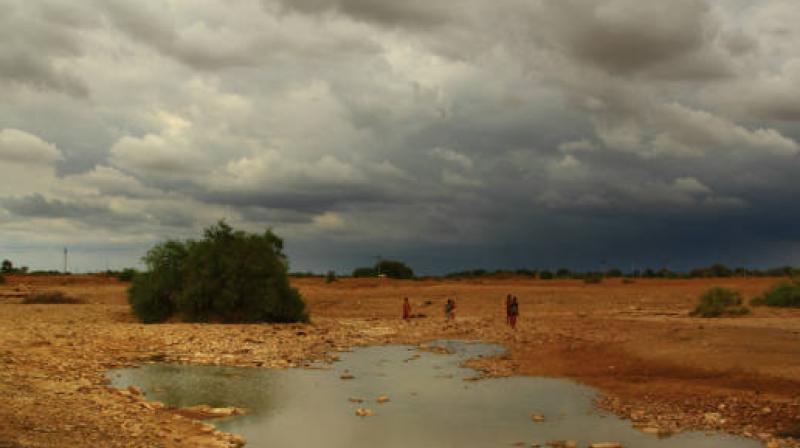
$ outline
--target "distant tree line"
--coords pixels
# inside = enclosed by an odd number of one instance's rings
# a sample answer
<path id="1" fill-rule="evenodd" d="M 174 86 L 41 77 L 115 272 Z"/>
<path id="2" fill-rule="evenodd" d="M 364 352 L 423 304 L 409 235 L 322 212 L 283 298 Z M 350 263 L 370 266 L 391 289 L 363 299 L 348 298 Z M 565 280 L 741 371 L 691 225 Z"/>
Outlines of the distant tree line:
<path id="1" fill-rule="evenodd" d="M 774 277 L 791 276 L 800 274 L 800 268 L 786 266 L 764 269 L 756 269 L 739 267 L 731 268 L 719 263 L 710 266 L 692 269 L 688 271 L 678 271 L 665 268 L 657 269 L 648 268 L 644 269 L 637 269 L 625 272 L 617 268 L 613 268 L 602 271 L 579 271 L 566 268 L 537 270 L 526 269 L 506 270 L 492 270 L 478 269 L 459 271 L 446 274 L 444 278 L 509 277 L 528 277 L 546 280 L 555 279 L 582 279 L 613 278 L 715 278 L 734 277 Z"/>
<path id="2" fill-rule="evenodd" d="M 356 268 L 351 275 L 354 277 L 374 277 L 383 276 L 396 279 L 410 279 L 414 278 L 414 272 L 410 267 L 401 261 L 391 260 L 381 260 L 371 267 L 364 267 Z"/>
<path id="3" fill-rule="evenodd" d="M 15 267 L 12 261 L 8 259 L 4 259 L 0 264 L 0 274 L 24 274 L 28 273 L 29 269 L 27 266 Z"/>

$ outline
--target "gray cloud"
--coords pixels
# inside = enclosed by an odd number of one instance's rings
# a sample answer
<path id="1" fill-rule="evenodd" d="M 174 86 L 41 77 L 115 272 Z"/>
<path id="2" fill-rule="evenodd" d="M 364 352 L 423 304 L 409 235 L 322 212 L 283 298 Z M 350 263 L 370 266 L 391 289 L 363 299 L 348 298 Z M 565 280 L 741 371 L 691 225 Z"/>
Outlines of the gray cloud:
<path id="1" fill-rule="evenodd" d="M 80 56 L 82 52 L 76 32 L 87 24 L 80 20 L 73 20 L 77 14 L 69 15 L 54 14 L 53 7 L 59 8 L 56 4 L 31 5 L 25 2 L 11 0 L 0 4 L 0 40 L 3 44 L 0 48 L 0 81 L 32 88 L 51 90 L 82 98 L 89 95 L 89 88 L 82 78 L 64 66 L 59 61 Z"/>
<path id="2" fill-rule="evenodd" d="M 272 225 L 286 240 L 295 269 L 349 269 L 378 253 L 402 257 L 428 272 L 471 267 L 519 267 L 596 266 L 604 260 L 625 267 L 637 263 L 690 265 L 712 260 L 767 264 L 790 259 L 798 239 L 791 224 L 799 217 L 785 206 L 798 194 L 799 133 L 795 89 L 800 76 L 800 32 L 796 31 L 797 10 L 781 0 L 739 5 L 693 0 L 657 4 L 628 0 L 515 2 L 370 2 L 358 0 L 243 1 L 178 4 L 155 0 L 134 3 L 118 0 L 80 5 L 58 1 L 1 3 L 0 84 L 10 87 L 0 107 L 0 171 L 5 187 L 0 205 L 0 246 L 27 240 L 32 245 L 82 244 L 95 250 L 128 250 L 132 265 L 144 247 L 162 238 L 196 236 L 203 227 L 221 218 L 253 231 Z"/>

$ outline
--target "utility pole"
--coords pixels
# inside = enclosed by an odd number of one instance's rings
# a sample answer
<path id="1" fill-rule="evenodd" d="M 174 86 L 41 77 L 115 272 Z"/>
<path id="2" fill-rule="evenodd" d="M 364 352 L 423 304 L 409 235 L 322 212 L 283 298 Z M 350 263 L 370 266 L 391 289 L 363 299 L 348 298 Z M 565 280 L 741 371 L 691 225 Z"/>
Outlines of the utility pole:
<path id="1" fill-rule="evenodd" d="M 67 272 L 68 264 L 68 249 L 65 247 L 64 246 L 63 252 L 64 262 L 64 266 L 63 271 L 66 275 Z"/>

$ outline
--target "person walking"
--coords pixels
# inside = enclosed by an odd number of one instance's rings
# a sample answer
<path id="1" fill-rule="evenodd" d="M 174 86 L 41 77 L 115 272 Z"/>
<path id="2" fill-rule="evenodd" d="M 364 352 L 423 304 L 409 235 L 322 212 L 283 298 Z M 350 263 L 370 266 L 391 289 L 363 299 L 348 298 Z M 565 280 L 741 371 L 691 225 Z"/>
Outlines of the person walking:
<path id="1" fill-rule="evenodd" d="M 404 297 L 403 310 L 403 319 L 408 322 L 411 317 L 411 306 L 408 297 Z"/>
<path id="2" fill-rule="evenodd" d="M 511 310 L 512 296 L 511 294 L 507 294 L 506 301 L 506 321 L 507 325 L 511 325 Z"/>
<path id="3" fill-rule="evenodd" d="M 445 313 L 446 319 L 450 321 L 454 321 L 455 317 L 455 313 L 456 305 L 454 299 L 448 299 L 445 305 Z"/>
<path id="4" fill-rule="evenodd" d="M 511 303 L 509 313 L 510 314 L 509 323 L 512 329 L 515 329 L 517 320 L 519 313 L 519 307 L 518 300 L 516 296 L 511 298 Z"/>

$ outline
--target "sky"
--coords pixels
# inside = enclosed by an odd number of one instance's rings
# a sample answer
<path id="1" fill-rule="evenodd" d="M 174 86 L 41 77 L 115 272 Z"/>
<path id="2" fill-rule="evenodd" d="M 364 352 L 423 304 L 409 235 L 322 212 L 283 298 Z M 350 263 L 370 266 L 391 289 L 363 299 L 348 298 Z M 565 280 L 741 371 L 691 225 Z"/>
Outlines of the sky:
<path id="1" fill-rule="evenodd" d="M 221 218 L 237 228 L 258 232 L 270 227 L 283 238 L 293 271 L 346 272 L 382 257 L 405 260 L 419 273 L 434 274 L 470 268 L 578 269 L 656 267 L 684 269 L 720 261 L 730 265 L 767 266 L 800 263 L 800 26 L 800 7 L 795 0 L 499 0 L 380 1 L 374 0 L 0 0 L 0 256 L 35 269 L 62 269 L 64 246 L 69 249 L 69 270 L 81 271 L 138 266 L 147 248 L 168 238 L 192 238 Z"/>

